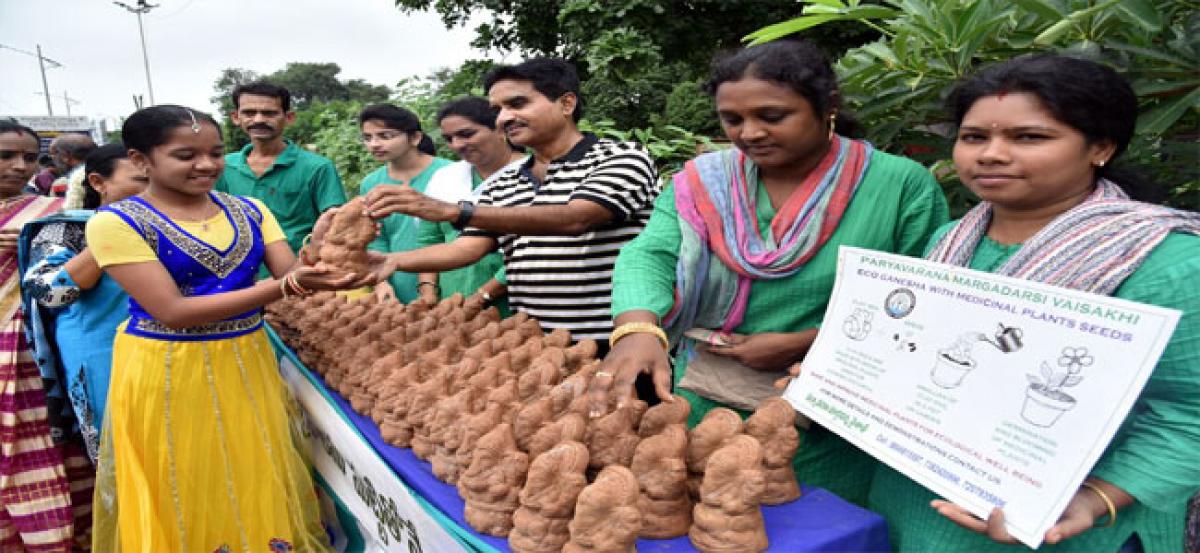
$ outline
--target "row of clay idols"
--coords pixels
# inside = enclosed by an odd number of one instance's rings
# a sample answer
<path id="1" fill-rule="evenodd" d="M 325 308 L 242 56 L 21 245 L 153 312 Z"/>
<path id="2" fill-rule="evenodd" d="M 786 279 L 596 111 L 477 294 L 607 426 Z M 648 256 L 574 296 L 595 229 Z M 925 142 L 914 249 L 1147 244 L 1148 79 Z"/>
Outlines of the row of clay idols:
<path id="1" fill-rule="evenodd" d="M 639 431 L 651 432 L 637 446 L 630 469 L 617 463 L 605 466 L 588 486 L 588 474 L 595 472 L 588 446 L 575 440 L 565 440 L 534 456 L 519 449 L 510 424 L 502 423 L 480 438 L 470 465 L 458 486 L 466 502 L 465 515 L 468 523 L 481 532 L 508 536 L 510 548 L 517 553 L 586 552 L 630 552 L 639 537 L 657 539 L 688 535 L 694 546 L 704 553 L 764 551 L 768 546 L 761 506 L 770 493 L 781 491 L 769 465 L 786 446 L 773 445 L 770 440 L 780 440 L 795 450 L 794 410 L 781 399 L 768 400 L 744 425 L 735 412 L 723 409 L 712 412 L 692 432 L 699 446 L 692 447 L 685 424 L 689 409 L 666 406 L 688 404 L 678 397 L 675 403 L 652 407 Z M 697 498 L 689 496 L 689 463 L 695 463 L 703 459 Z M 776 423 L 788 423 L 792 435 L 773 429 L 757 437 L 748 433 Z M 792 500 L 800 491 L 791 476 Z"/>
<path id="2" fill-rule="evenodd" d="M 642 417 L 629 467 L 636 501 L 632 504 L 617 493 L 606 499 L 577 494 L 597 467 L 594 452 L 611 455 L 621 446 L 611 441 L 597 445 L 594 425 L 585 429 L 586 444 L 564 435 L 559 443 L 539 453 L 521 450 L 512 425 L 506 422 L 490 429 L 476 444 L 471 461 L 457 484 L 466 504 L 466 520 L 478 531 L 498 536 L 509 535 L 510 547 L 519 553 L 558 551 L 563 548 L 585 551 L 628 551 L 610 548 L 637 538 L 664 539 L 688 534 L 700 551 L 762 551 L 767 545 L 760 504 L 777 504 L 797 499 L 800 491 L 789 463 L 799 443 L 793 408 L 782 399 L 768 400 L 744 423 L 736 413 L 727 409 L 711 410 L 697 428 L 686 430 L 690 408 L 686 400 L 677 396 L 674 401 L 653 406 Z M 602 473 L 627 466 L 619 461 L 603 465 Z M 626 513 L 636 507 L 636 522 L 630 522 Z M 582 415 L 568 412 L 559 420 L 570 420 Z M 576 512 L 569 511 L 572 502 L 576 503 Z M 622 411 L 614 408 L 606 417 Z M 603 513 L 595 518 L 587 513 Z"/>
<path id="3" fill-rule="evenodd" d="M 764 473 L 762 494 L 755 500 L 754 516 L 759 517 L 757 503 L 780 504 L 800 496 L 790 462 L 798 443 L 792 408 L 782 400 L 768 400 L 745 424 L 734 411 L 714 409 L 690 432 L 685 428 L 691 407 L 682 397 L 648 409 L 641 401 L 631 401 L 596 418 L 588 420 L 586 389 L 597 368 L 594 344 L 587 341 L 568 348 L 569 336 L 561 331 L 544 336 L 536 322 L 522 315 L 498 322 L 485 312 L 469 318 L 452 315 L 445 306 L 462 307 L 454 298 L 432 307 L 411 305 L 405 313 L 422 313 L 405 324 L 427 329 L 416 340 L 383 356 L 366 370 L 350 368 L 348 396 L 360 407 L 367 407 L 390 443 L 409 448 L 432 463 L 437 477 L 456 484 L 467 505 L 467 522 L 481 532 L 502 536 L 511 534 L 514 551 L 558 551 L 565 539 L 566 521 L 549 522 L 533 516 L 538 511 L 516 514 L 529 462 L 563 443 L 580 443 L 586 450 L 585 470 L 590 474 L 610 466 L 631 467 L 638 487 L 639 536 L 649 538 L 669 538 L 691 532 L 695 542 L 710 544 L 701 548 L 718 552 L 722 538 L 696 538 L 729 533 L 692 524 L 694 503 L 698 521 L 705 508 L 699 503 L 706 462 L 713 452 L 735 436 L 746 433 L 767 446 L 756 466 Z M 529 470 L 530 485 L 547 481 Z M 431 324 L 430 320 L 455 322 L 456 326 Z M 561 495 L 574 486 L 564 479 Z M 376 321 L 392 319 L 386 314 L 371 318 Z M 299 344 L 318 342 L 301 338 Z"/>
<path id="4" fill-rule="evenodd" d="M 352 397 L 355 384 L 362 384 L 362 374 L 349 379 L 350 373 L 361 373 L 387 354 L 400 350 L 411 359 L 418 354 L 435 348 L 440 340 L 452 336 L 461 341 L 471 340 L 469 334 L 500 319 L 494 308 L 481 311 L 463 308 L 461 295 L 452 296 L 435 305 L 419 302 L 406 305 L 395 302 L 380 302 L 370 295 L 349 301 L 345 296 L 322 293 L 302 299 L 293 298 L 273 304 L 268 310 L 268 319 L 300 357 L 302 362 L 318 371 L 330 385 L 347 397 Z"/>

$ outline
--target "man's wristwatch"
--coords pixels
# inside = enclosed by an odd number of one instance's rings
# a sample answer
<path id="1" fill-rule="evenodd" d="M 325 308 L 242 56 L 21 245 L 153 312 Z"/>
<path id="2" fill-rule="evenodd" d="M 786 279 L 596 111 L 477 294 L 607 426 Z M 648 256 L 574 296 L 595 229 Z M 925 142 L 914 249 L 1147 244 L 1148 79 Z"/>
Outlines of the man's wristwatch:
<path id="1" fill-rule="evenodd" d="M 475 205 L 473 202 L 466 200 L 458 201 L 459 213 L 457 219 L 452 224 L 453 228 L 460 231 L 464 229 L 468 224 L 473 216 L 475 209 Z"/>

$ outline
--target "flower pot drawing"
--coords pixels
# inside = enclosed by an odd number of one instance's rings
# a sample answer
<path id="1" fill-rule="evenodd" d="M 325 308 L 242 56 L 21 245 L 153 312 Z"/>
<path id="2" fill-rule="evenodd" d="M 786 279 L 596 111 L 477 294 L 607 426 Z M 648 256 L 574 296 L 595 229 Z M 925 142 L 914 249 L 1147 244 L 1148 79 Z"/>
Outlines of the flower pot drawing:
<path id="1" fill-rule="evenodd" d="M 977 366 L 974 359 L 954 355 L 952 350 L 943 349 L 939 351 L 933 368 L 931 372 L 931 379 L 937 385 L 943 388 L 955 388 L 960 385 L 967 374 Z"/>
<path id="2" fill-rule="evenodd" d="M 1026 395 L 1021 414 L 1022 418 L 1034 425 L 1045 428 L 1053 426 L 1064 413 L 1074 407 L 1076 403 L 1076 399 L 1062 391 L 1051 389 L 1041 384 L 1033 384 L 1026 389 Z"/>
<path id="3" fill-rule="evenodd" d="M 1044 360 L 1040 367 L 1040 375 L 1026 374 L 1029 384 L 1027 388 L 1021 415 L 1024 420 L 1038 427 L 1049 427 L 1055 424 L 1062 414 L 1075 407 L 1076 399 L 1062 391 L 1063 388 L 1076 386 L 1083 380 L 1082 369 L 1092 365 L 1094 360 L 1085 347 L 1064 347 L 1056 364 L 1063 370 L 1057 370 Z"/>

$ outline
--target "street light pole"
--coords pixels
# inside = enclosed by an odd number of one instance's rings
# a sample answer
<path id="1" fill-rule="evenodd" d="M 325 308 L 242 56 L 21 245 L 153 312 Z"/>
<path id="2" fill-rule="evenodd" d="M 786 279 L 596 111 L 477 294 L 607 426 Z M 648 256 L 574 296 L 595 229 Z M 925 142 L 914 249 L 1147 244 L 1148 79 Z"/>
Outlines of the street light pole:
<path id="1" fill-rule="evenodd" d="M 48 115 L 53 116 L 53 112 L 46 74 L 44 60 L 39 43 L 36 47 L 37 54 L 44 91 Z"/>
<path id="2" fill-rule="evenodd" d="M 160 6 L 150 4 L 145 0 L 139 0 L 136 7 L 131 6 L 123 2 L 113 0 L 113 3 L 136 15 L 137 19 L 142 51 L 150 105 L 155 104 L 150 71 L 142 18 L 142 15 Z"/>

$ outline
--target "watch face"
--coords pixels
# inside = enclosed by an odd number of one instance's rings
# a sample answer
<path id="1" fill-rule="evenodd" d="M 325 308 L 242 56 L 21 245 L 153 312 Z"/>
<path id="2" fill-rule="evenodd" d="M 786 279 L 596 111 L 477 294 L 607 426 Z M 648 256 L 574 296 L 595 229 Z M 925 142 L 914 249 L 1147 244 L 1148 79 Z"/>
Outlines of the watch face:
<path id="1" fill-rule="evenodd" d="M 885 312 L 891 317 L 897 319 L 903 318 L 909 315 L 915 307 L 916 301 L 915 294 L 910 290 L 906 288 L 900 288 L 890 292 L 885 301 Z"/>

